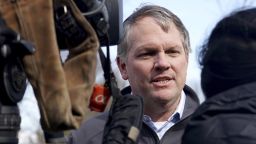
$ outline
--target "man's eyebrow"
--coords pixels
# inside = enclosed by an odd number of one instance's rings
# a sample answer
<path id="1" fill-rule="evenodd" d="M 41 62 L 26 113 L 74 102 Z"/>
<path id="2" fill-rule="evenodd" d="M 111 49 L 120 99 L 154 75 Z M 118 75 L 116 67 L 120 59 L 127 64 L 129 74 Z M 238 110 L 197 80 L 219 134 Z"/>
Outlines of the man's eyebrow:
<path id="1" fill-rule="evenodd" d="M 136 48 L 138 49 L 155 49 L 156 46 L 152 44 L 143 44 L 145 45 L 140 45 L 140 46 Z"/>
<path id="2" fill-rule="evenodd" d="M 144 46 L 146 47 L 141 47 L 137 49 L 137 52 L 154 52 L 159 50 L 153 46 Z"/>
<path id="3" fill-rule="evenodd" d="M 183 49 L 183 47 L 178 45 L 172 45 L 174 46 L 169 46 L 163 49 L 169 50 L 170 49 Z"/>

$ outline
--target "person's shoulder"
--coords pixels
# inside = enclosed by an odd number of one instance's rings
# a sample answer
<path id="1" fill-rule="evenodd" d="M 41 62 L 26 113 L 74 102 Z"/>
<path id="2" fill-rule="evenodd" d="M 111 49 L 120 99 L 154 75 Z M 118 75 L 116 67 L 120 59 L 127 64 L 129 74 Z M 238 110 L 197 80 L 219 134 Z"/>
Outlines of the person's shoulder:
<path id="1" fill-rule="evenodd" d="M 98 130 L 98 131 L 102 130 L 103 126 L 104 127 L 108 117 L 108 112 L 104 112 L 102 113 L 101 113 L 98 115 L 89 119 L 82 123 L 81 127 L 78 129 L 86 130 L 87 132 L 89 128 L 89 130 L 91 129 Z"/>
<path id="2" fill-rule="evenodd" d="M 105 125 L 106 122 L 108 117 L 108 113 L 106 112 L 102 113 L 100 113 L 100 114 L 87 120 L 84 122 L 82 124 L 78 129 L 71 132 L 71 137 L 70 135 L 71 140 L 70 140 L 72 144 L 88 143 L 95 144 L 100 143 L 102 140 L 103 133 Z"/>
<path id="3" fill-rule="evenodd" d="M 104 113 L 99 113 L 98 115 L 91 118 L 84 122 L 82 125 L 86 125 L 95 124 L 96 123 L 97 124 L 101 123 L 105 123 L 108 117 L 108 112 L 102 112 Z"/>

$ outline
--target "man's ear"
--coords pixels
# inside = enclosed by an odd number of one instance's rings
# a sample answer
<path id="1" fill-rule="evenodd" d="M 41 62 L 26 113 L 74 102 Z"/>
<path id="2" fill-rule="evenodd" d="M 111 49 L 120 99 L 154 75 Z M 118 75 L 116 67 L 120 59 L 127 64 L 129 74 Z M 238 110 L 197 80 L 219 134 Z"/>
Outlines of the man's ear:
<path id="1" fill-rule="evenodd" d="M 118 67 L 123 79 L 126 80 L 128 79 L 127 69 L 126 68 L 126 64 L 122 58 L 118 57 L 117 56 L 116 60 Z"/>

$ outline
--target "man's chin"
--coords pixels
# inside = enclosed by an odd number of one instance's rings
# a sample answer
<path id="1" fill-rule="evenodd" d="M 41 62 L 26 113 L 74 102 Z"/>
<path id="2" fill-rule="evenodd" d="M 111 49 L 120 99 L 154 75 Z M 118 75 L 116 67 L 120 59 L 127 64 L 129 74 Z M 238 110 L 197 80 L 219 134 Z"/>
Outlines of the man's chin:
<path id="1" fill-rule="evenodd" d="M 173 91 L 167 90 L 162 90 L 160 91 L 155 92 L 151 95 L 154 97 L 159 99 L 166 100 L 164 99 L 168 100 L 173 97 L 174 93 L 173 95 Z"/>

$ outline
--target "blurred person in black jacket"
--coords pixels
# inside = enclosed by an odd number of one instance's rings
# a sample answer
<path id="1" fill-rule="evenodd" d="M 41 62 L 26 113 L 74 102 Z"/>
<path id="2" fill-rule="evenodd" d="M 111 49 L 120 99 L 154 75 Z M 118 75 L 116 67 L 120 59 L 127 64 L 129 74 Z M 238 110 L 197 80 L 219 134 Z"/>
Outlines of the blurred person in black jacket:
<path id="1" fill-rule="evenodd" d="M 206 97 L 206 101 L 199 107 L 193 115 L 187 127 L 183 136 L 183 144 L 256 144 L 256 137 L 255 133 L 256 129 L 256 62 L 256 8 L 237 10 L 217 23 L 205 45 L 202 48 L 200 52 L 200 61 L 202 66 L 201 83 L 203 91 Z"/>

